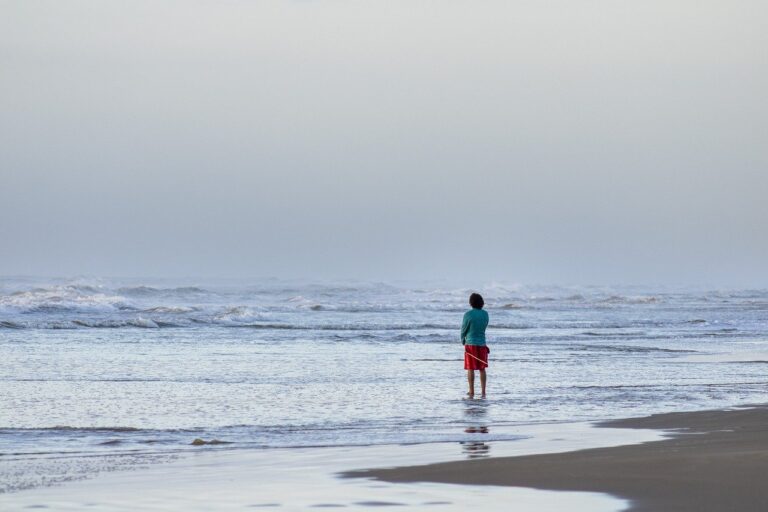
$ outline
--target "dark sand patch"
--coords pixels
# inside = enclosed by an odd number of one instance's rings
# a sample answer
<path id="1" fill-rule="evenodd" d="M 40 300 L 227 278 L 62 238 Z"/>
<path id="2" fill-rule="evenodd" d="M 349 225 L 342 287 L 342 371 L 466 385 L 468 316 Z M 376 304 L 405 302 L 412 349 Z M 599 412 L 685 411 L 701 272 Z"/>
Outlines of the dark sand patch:
<path id="1" fill-rule="evenodd" d="M 563 491 L 583 491 L 607 493 L 631 500 L 631 512 L 722 512 L 726 511 L 761 512 L 768 510 L 768 405 L 746 409 L 675 413 L 605 422 L 600 427 L 675 430 L 668 439 L 636 445 L 594 449 L 563 453 L 460 461 L 419 466 L 349 472 L 345 476 L 372 477 L 391 482 L 412 482 L 423 481 L 460 484 L 514 486 Z"/>

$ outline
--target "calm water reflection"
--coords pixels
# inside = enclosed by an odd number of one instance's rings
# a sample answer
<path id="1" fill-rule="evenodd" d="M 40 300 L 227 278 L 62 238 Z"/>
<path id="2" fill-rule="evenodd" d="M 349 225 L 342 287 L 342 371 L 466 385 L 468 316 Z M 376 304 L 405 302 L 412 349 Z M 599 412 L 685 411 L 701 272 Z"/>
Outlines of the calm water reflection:
<path id="1" fill-rule="evenodd" d="M 486 420 L 488 412 L 489 402 L 482 400 L 468 400 L 464 413 L 470 423 L 464 430 L 465 433 L 470 434 L 474 437 L 478 437 L 489 434 L 490 430 Z M 461 441 L 462 451 L 469 459 L 488 457 L 490 454 L 490 445 L 480 440 Z"/>

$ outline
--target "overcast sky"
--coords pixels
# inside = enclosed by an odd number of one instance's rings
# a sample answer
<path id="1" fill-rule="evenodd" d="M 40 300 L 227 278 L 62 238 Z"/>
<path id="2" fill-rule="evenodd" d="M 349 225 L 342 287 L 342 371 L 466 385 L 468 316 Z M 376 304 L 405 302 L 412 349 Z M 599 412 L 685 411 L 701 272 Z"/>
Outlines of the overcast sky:
<path id="1" fill-rule="evenodd" d="M 768 286 L 768 3 L 761 1 L 614 0 L 512 1 L 429 0 L 73 1 L 0 0 L 0 275 L 207 276 L 347 277 L 381 279 L 439 278 L 537 283 L 654 283 Z"/>

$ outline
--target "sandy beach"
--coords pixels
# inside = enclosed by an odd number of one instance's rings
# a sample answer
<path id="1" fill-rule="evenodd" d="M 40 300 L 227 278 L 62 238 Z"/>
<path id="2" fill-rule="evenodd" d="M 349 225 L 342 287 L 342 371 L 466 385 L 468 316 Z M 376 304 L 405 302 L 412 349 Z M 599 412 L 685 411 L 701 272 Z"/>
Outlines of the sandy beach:
<path id="1" fill-rule="evenodd" d="M 601 423 L 601 427 L 640 429 L 662 429 L 670 432 L 668 439 L 640 444 L 561 453 L 462 461 L 419 466 L 353 472 L 346 475 L 373 477 L 390 482 L 435 482 L 528 487 L 547 490 L 604 492 L 629 500 L 631 512 L 670 511 L 693 511 L 768 511 L 768 489 L 765 485 L 765 476 L 768 469 L 768 405 L 745 409 L 672 413 Z"/>

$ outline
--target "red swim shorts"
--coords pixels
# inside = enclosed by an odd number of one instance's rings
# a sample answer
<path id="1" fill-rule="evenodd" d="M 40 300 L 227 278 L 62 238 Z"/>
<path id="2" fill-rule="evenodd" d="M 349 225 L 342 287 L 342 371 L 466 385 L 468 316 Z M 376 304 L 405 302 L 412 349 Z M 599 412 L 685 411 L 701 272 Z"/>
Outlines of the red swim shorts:
<path id="1" fill-rule="evenodd" d="M 465 344 L 464 369 L 469 370 L 480 370 L 485 369 L 488 365 L 488 357 L 489 351 L 487 346 L 480 346 Z"/>

